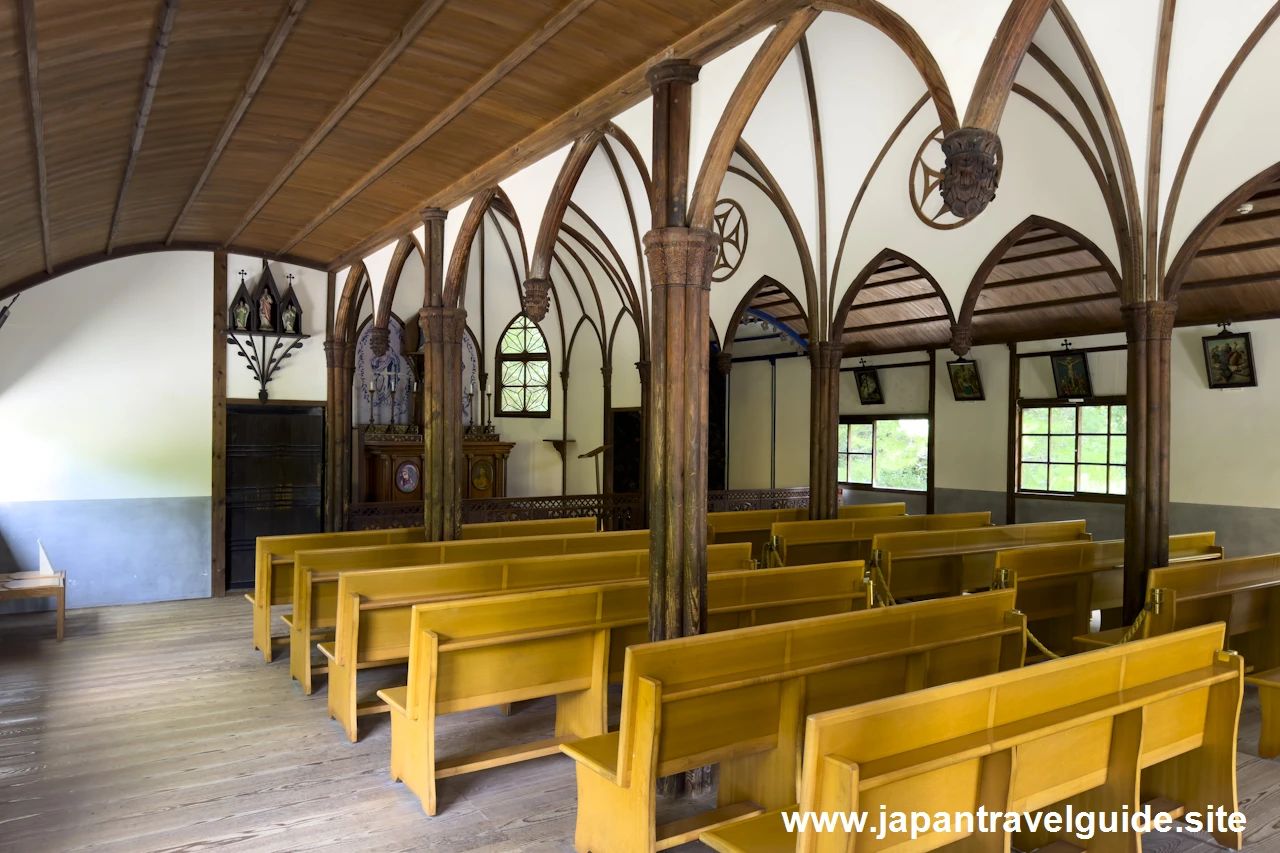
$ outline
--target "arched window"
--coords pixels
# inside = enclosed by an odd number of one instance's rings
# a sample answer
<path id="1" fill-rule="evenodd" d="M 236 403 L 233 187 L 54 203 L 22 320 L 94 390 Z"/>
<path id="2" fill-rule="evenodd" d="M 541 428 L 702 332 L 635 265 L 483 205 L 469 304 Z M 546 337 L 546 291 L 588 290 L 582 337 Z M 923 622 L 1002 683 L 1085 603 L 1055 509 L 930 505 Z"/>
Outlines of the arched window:
<path id="1" fill-rule="evenodd" d="M 524 315 L 520 315 L 505 329 L 499 344 L 497 369 L 499 386 L 498 391 L 498 416 L 550 417 L 550 361 L 546 341 L 538 326 Z"/>

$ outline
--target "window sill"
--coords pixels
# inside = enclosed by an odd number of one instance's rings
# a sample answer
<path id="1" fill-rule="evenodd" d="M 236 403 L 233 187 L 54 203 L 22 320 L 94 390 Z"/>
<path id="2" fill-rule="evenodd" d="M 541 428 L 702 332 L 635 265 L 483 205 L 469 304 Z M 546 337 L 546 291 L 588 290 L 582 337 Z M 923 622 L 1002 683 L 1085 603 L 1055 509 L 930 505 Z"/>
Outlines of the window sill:
<path id="1" fill-rule="evenodd" d="M 1124 505 L 1126 497 L 1121 495 L 1082 493 L 1071 494 L 1016 491 L 1015 498 L 1020 498 L 1043 500 Z"/>
<path id="2" fill-rule="evenodd" d="M 868 484 L 838 482 L 839 488 L 861 491 L 914 494 L 927 495 L 927 489 L 918 489 L 883 487 L 878 487 Z"/>

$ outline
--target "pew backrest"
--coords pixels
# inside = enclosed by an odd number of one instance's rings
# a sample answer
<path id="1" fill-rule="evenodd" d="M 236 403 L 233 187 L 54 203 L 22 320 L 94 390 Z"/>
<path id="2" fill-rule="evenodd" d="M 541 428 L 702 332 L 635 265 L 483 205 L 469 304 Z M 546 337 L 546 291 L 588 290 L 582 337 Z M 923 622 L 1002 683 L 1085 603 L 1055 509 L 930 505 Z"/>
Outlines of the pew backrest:
<path id="1" fill-rule="evenodd" d="M 778 732 L 786 700 L 785 681 L 804 679 L 799 717 L 836 707 L 1022 666 L 1025 622 L 1013 612 L 1013 590 L 1000 590 L 963 597 L 819 617 L 656 643 L 636 644 L 626 649 L 617 770 L 618 784 L 649 784 L 651 780 L 632 776 L 634 755 L 650 751 L 636 740 L 657 737 L 657 777 L 743 753 L 744 746 L 767 741 Z M 644 682 L 660 684 L 656 719 L 645 717 Z"/>
<path id="2" fill-rule="evenodd" d="M 1148 601 L 1160 596 L 1160 606 L 1149 614 L 1142 629 L 1143 636 L 1157 636 L 1200 625 L 1216 622 L 1225 622 L 1230 647 L 1240 653 L 1248 664 L 1259 672 L 1280 666 L 1280 553 L 1197 563 L 1185 563 L 1150 570 L 1148 574 Z"/>
<path id="3" fill-rule="evenodd" d="M 432 707 L 437 714 L 586 689 L 589 672 L 611 661 L 611 647 L 620 642 L 616 631 L 638 627 L 647 635 L 648 581 L 636 581 L 510 594 L 413 605 L 410 619 L 407 717 L 415 720 L 420 709 Z M 868 606 L 860 562 L 723 573 L 708 576 L 707 603 L 710 629 L 775 622 L 793 608 L 833 603 L 846 610 Z M 600 643 L 600 632 L 610 633 L 608 641 Z"/>
<path id="4" fill-rule="evenodd" d="M 779 552 L 785 565 L 801 564 L 842 559 L 868 559 L 871 540 L 877 535 L 899 532 L 969 529 L 990 526 L 990 512 L 911 516 L 904 515 L 863 518 L 844 518 L 822 521 L 804 521 L 773 524 L 770 534 L 779 538 Z"/>
<path id="5" fill-rule="evenodd" d="M 1100 805 L 1102 810 L 1130 807 L 1140 778 L 1145 793 L 1152 789 L 1193 811 L 1205 806 L 1196 799 L 1212 795 L 1228 811 L 1235 807 L 1235 735 L 1243 684 L 1243 663 L 1237 655 L 1222 655 L 1223 625 L 1217 624 L 810 716 L 807 720 L 799 808 L 803 811 L 879 811 L 975 813 L 980 806 L 1001 811 L 1034 812 L 1115 779 L 1113 799 Z M 874 829 L 871 825 L 855 840 L 842 830 L 821 834 L 808 827 L 800 833 L 796 849 L 802 852 L 864 849 Z M 893 834 L 872 846 L 878 850 L 932 850 L 967 836 L 971 832 L 928 832 L 912 843 L 909 835 Z M 1129 780 L 1126 796 L 1119 780 Z"/>
<path id="6" fill-rule="evenodd" d="M 871 541 L 871 550 L 880 554 L 882 571 L 895 597 L 958 594 L 963 591 L 990 587 L 995 556 L 1003 550 L 1047 543 L 1091 540 L 1083 521 L 1062 521 L 967 529 L 878 534 Z"/>

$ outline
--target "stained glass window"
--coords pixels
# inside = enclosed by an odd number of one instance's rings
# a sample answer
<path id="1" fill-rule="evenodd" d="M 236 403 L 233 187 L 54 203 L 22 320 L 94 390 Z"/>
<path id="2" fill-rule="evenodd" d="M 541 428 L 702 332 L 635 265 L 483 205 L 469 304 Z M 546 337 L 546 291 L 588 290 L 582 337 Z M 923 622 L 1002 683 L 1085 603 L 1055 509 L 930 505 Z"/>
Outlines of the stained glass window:
<path id="1" fill-rule="evenodd" d="M 501 337 L 498 356 L 498 416 L 511 416 L 550 417 L 550 360 L 545 338 L 536 324 L 522 315 L 512 321 Z"/>

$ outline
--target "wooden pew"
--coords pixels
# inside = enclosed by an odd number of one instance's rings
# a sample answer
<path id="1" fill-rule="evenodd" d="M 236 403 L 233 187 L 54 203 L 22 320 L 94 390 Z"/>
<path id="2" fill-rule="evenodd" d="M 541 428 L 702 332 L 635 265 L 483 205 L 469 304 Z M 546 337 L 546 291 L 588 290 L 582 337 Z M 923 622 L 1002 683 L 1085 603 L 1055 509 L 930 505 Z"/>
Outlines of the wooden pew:
<path id="1" fill-rule="evenodd" d="M 266 663 L 273 660 L 270 615 L 272 605 L 292 604 L 294 555 L 300 550 L 389 545 L 424 542 L 424 527 L 402 529 L 357 531 L 261 537 L 256 540 L 254 592 L 245 596 L 254 607 L 253 647 L 262 651 Z M 594 531 L 597 526 L 596 518 L 587 517 L 516 522 L 502 522 L 461 525 L 461 538 L 467 540 L 539 535 L 561 535 Z M 283 637 L 274 642 L 285 642 Z"/>
<path id="2" fill-rule="evenodd" d="M 759 510 L 713 513 L 708 513 L 709 543 L 752 542 L 752 559 L 761 559 L 763 547 L 771 535 L 771 528 L 774 523 L 803 521 L 808 519 L 808 508 L 791 508 L 793 509 Z M 842 506 L 838 510 L 840 519 L 871 518 L 902 516 L 906 514 L 906 503 L 884 503 Z"/>
<path id="3" fill-rule="evenodd" d="M 915 841 L 908 832 L 891 831 L 877 841 L 880 810 L 924 813 L 1031 812 L 1133 812 L 1144 802 L 1173 817 L 1211 807 L 1236 811 L 1235 742 L 1243 689 L 1243 661 L 1238 655 L 1222 652 L 1223 626 L 1219 624 L 815 715 L 807 719 L 799 803 L 707 833 L 701 840 L 722 853 L 833 853 L 956 851 L 1071 850 L 1066 833 L 1030 832 L 975 832 L 963 822 L 923 827 Z M 863 829 L 818 832 L 811 825 L 795 835 L 785 830 L 783 812 L 869 813 Z M 1143 849 L 1138 832 L 1098 833 L 1087 843 L 1093 852 Z M 1213 833 L 1219 844 L 1239 850 L 1243 834 L 1228 830 Z M 643 693 L 662 696 L 656 684 Z"/>
<path id="4" fill-rule="evenodd" d="M 649 532 L 642 530 L 480 540 L 460 540 L 442 543 L 419 542 L 401 545 L 297 552 L 294 576 L 294 613 L 281 616 L 290 629 L 290 674 L 302 684 L 305 692 L 310 693 L 313 670 L 311 651 L 315 636 L 332 632 L 337 609 L 337 587 L 339 572 L 346 571 L 436 565 L 447 563 L 505 560 L 527 557 L 643 550 L 649 547 Z"/>
<path id="5" fill-rule="evenodd" d="M 1148 575 L 1147 602 L 1160 602 L 1147 616 L 1138 632 L 1138 637 L 1156 637 L 1195 626 L 1218 622 L 1225 623 L 1229 647 L 1241 654 L 1251 675 L 1245 680 L 1258 687 L 1263 720 L 1258 754 L 1268 759 L 1280 756 L 1280 677 L 1280 553 L 1250 557 L 1226 559 L 1210 563 L 1188 564 L 1152 569 Z M 1106 648 L 1120 641 L 1127 627 L 1076 637 L 1078 649 Z"/>
<path id="6" fill-rule="evenodd" d="M 390 710 L 382 701 L 357 705 L 357 671 L 368 667 L 407 662 L 409 655 L 410 618 L 415 603 L 629 581 L 648 581 L 650 567 L 648 550 L 638 550 L 613 553 L 542 557 L 467 563 L 452 563 L 439 566 L 341 572 L 338 582 L 335 640 L 317 645 L 327 660 L 329 716 L 341 724 L 352 742 L 356 741 L 358 716 Z M 707 547 L 709 575 L 752 570 L 749 543 L 732 543 Z"/>
<path id="7" fill-rule="evenodd" d="M 964 530 L 949 530 L 875 535 L 871 543 L 871 550 L 880 554 L 880 569 L 895 599 L 907 599 L 940 595 L 953 595 L 972 590 L 989 588 L 993 576 L 995 555 L 1002 550 L 1049 543 L 1092 540 L 1082 520 L 1011 525 Z"/>
<path id="8" fill-rule="evenodd" d="M 995 557 L 993 588 L 1005 581 L 1017 589 L 1017 608 L 1027 615 L 1028 629 L 1055 654 L 1064 655 L 1075 652 L 1073 638 L 1089 632 L 1093 610 L 1102 611 L 1104 620 L 1120 625 L 1119 610 L 1122 603 L 1124 540 L 1108 540 L 1095 542 L 1084 541 L 1034 546 L 998 552 Z M 1224 550 L 1215 544 L 1215 533 L 1209 532 L 1170 536 L 1170 562 L 1194 562 L 1222 559 Z"/>
<path id="9" fill-rule="evenodd" d="M 700 833 L 723 822 L 795 802 L 802 722 L 809 714 L 1022 666 L 1025 621 L 1013 609 L 1011 589 L 634 646 L 625 653 L 621 729 L 562 747 L 577 762 L 578 810 L 575 850 L 602 853 L 657 851 L 696 839 Z M 655 826 L 655 785 L 658 778 L 715 762 L 721 766 L 717 810 L 667 826 Z"/>
<path id="10" fill-rule="evenodd" d="M 899 532 L 966 529 L 990 526 L 990 512 L 932 515 L 841 519 L 822 521 L 804 521 L 774 524 L 770 534 L 779 538 L 779 553 L 784 565 L 793 565 L 853 559 L 868 560 L 871 541 L 876 535 Z"/>
<path id="11" fill-rule="evenodd" d="M 555 753 L 562 743 L 606 732 L 607 684 L 622 679 L 627 646 L 648 639 L 648 581 L 639 581 L 415 605 L 411 616 L 409 685 L 377 693 L 392 709 L 392 778 L 405 782 L 420 798 L 427 815 L 437 812 L 436 780 Z M 716 632 L 819 614 L 841 613 L 867 607 L 860 562 L 714 574 L 707 579 L 708 632 Z M 445 760 L 436 757 L 435 722 L 438 715 L 551 695 L 558 697 L 554 739 Z"/>

